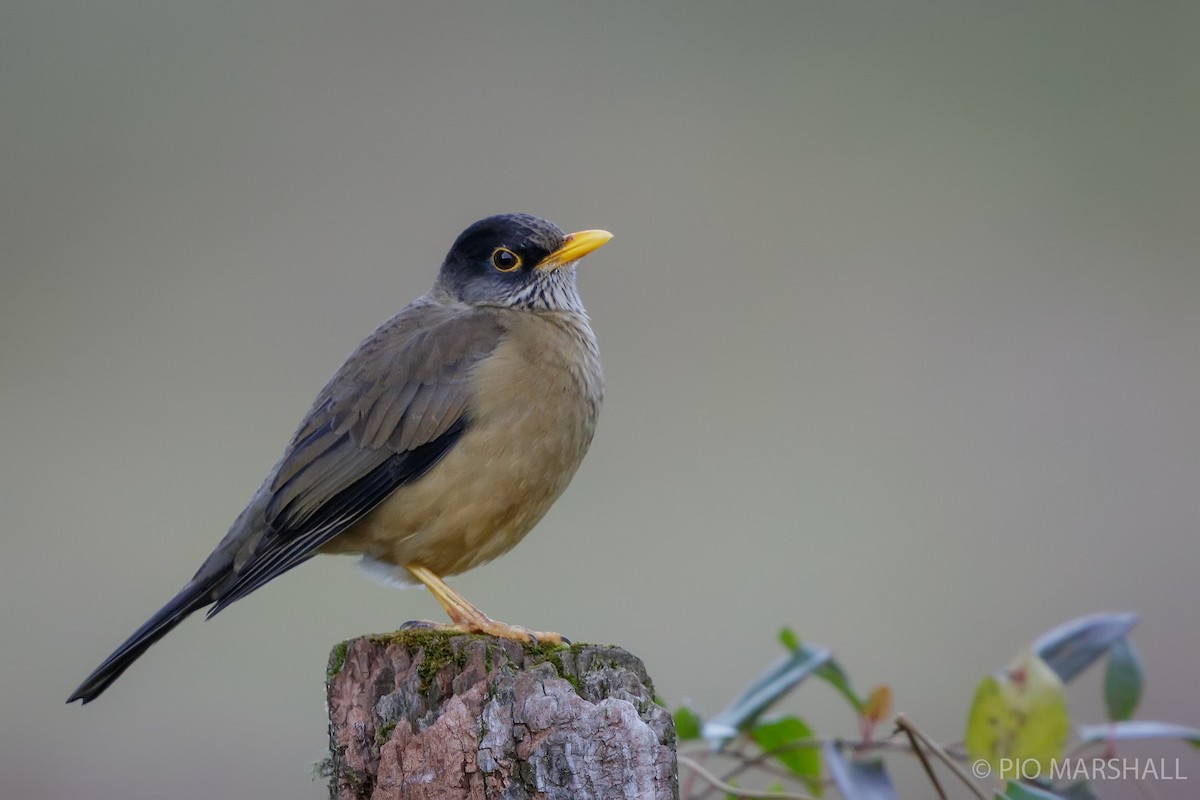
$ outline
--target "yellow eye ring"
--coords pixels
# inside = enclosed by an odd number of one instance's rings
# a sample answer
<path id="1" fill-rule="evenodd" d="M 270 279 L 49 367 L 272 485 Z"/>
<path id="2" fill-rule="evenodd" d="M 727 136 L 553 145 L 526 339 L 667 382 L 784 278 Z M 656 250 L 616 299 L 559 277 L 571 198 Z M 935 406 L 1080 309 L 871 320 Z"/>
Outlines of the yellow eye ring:
<path id="1" fill-rule="evenodd" d="M 521 266 L 522 262 L 521 258 L 510 250 L 503 247 L 494 249 L 491 259 L 493 266 L 498 270 L 502 272 L 510 272 L 516 270 Z"/>

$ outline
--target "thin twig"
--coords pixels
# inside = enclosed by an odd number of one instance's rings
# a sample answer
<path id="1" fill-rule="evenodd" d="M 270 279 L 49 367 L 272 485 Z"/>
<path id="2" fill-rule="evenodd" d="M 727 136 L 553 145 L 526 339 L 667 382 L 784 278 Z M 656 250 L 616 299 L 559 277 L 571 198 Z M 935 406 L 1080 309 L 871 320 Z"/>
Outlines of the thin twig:
<path id="1" fill-rule="evenodd" d="M 740 764 L 744 761 L 744 748 L 745 734 L 739 734 L 736 738 L 726 743 L 721 750 L 714 752 L 710 750 L 695 759 L 699 763 L 703 766 L 707 761 L 708 755 L 716 755 Z M 705 800 L 718 791 L 717 785 L 709 782 L 693 796 L 690 792 L 680 796 L 694 800 Z M 694 771 L 688 774 L 688 781 L 689 787 L 700 776 Z M 718 777 L 717 780 L 723 783 L 728 781 L 728 777 L 723 779 Z M 717 774 L 711 770 L 706 770 L 711 775 Z M 682 756 L 677 753 L 677 760 Z M 717 768 L 714 763 L 713 770 Z"/>
<path id="2" fill-rule="evenodd" d="M 736 763 L 717 779 L 724 784 L 753 768 L 768 769 L 768 760 L 782 753 L 805 749 L 817 749 L 830 743 L 850 748 L 858 752 L 881 750 L 909 754 L 923 759 L 923 755 L 911 743 L 911 735 L 909 735 L 910 743 L 895 741 L 891 738 L 853 741 L 834 736 L 813 736 L 786 743 L 772 749 L 759 752 L 751 757 L 742 756 L 743 749 L 720 751 L 720 755 L 733 759 Z M 709 744 L 697 742 L 680 747 L 677 753 L 677 759 L 692 758 L 702 763 L 714 754 Z M 681 797 L 693 797 L 691 790 L 697 775 L 694 771 L 686 778 Z M 696 800 L 703 800 L 720 789 L 717 785 L 709 785 L 696 796 Z M 782 777 L 795 777 L 790 774 L 783 774 Z"/>
<path id="3" fill-rule="evenodd" d="M 837 736 L 829 735 L 827 736 L 814 736 L 795 740 L 757 754 L 749 759 L 751 763 L 765 760 L 781 753 L 805 749 L 818 749 L 827 744 L 834 744 L 852 749 L 856 751 L 887 750 L 907 752 L 909 748 L 906 744 L 895 742 L 889 739 L 849 740 Z M 702 742 L 680 746 L 677 751 L 679 755 L 708 754 L 713 752 L 710 745 Z M 735 751 L 718 751 L 718 754 L 726 756 L 736 756 Z"/>
<path id="4" fill-rule="evenodd" d="M 692 797 L 692 789 L 697 772 L 693 771 L 683 783 L 682 792 L 682 797 Z M 698 753 L 698 758 L 702 760 L 708 757 L 710 753 L 706 747 L 703 752 Z M 677 751 L 677 761 L 687 758 L 681 751 Z"/>
<path id="5" fill-rule="evenodd" d="M 718 790 L 740 798 L 771 800 L 816 800 L 812 796 L 798 793 L 767 791 L 755 791 L 743 789 L 724 782 L 714 775 L 693 759 L 686 756 L 678 756 L 677 759 L 680 765 L 686 767 L 691 770 L 702 779 Z"/>
<path id="6" fill-rule="evenodd" d="M 961 739 L 957 741 L 950 742 L 943 745 L 944 750 L 953 758 L 957 760 L 966 760 L 967 756 L 965 744 Z"/>
<path id="7" fill-rule="evenodd" d="M 895 726 L 913 736 L 940 760 L 949 767 L 979 800 L 990 800 L 987 796 L 979 787 L 971 775 L 947 754 L 943 748 L 926 735 L 903 714 L 898 714 L 894 719 Z"/>
<path id="8" fill-rule="evenodd" d="M 771 749 L 763 751 L 745 760 L 721 776 L 723 780 L 728 781 L 753 768 L 768 769 L 769 765 L 766 762 L 780 754 L 803 749 L 811 749 L 818 750 L 827 743 L 848 747 L 859 753 L 870 751 L 887 751 L 911 754 L 913 749 L 907 744 L 891 741 L 891 739 L 878 739 L 867 741 L 848 742 L 832 736 L 811 737 L 790 742 Z"/>
<path id="9" fill-rule="evenodd" d="M 770 751 L 764 751 L 750 758 L 743 757 L 738 764 L 727 772 L 720 778 L 723 782 L 727 782 L 747 771 L 756 767 L 766 769 L 766 761 L 777 753 L 798 749 L 805 747 L 810 748 L 817 747 L 820 740 L 815 736 L 809 739 L 792 742 Z"/>
<path id="10" fill-rule="evenodd" d="M 793 780 L 796 776 L 789 771 L 777 769 L 766 763 L 768 759 L 780 753 L 801 749 L 818 749 L 826 737 L 811 737 L 784 744 L 771 750 L 763 751 L 752 757 L 745 755 L 745 747 L 749 740 L 743 734 L 734 740 L 734 746 L 721 751 L 720 755 L 733 760 L 736 764 L 723 775 L 719 776 L 718 780 L 727 783 L 750 769 L 757 768 L 775 776 Z M 694 799 L 704 800 L 718 790 L 710 785 Z M 691 755 L 691 749 L 677 752 L 677 758 L 682 755 Z M 695 777 L 694 773 L 689 776 L 689 782 Z M 705 748 L 705 756 L 712 751 Z M 690 793 L 683 793 L 683 797 L 690 797 Z M 703 762 L 705 758 L 696 759 Z"/>
<path id="11" fill-rule="evenodd" d="M 920 745 L 910 726 L 906 725 L 899 725 L 899 718 L 897 721 L 898 729 L 903 731 L 907 736 L 913 751 L 920 761 L 929 779 L 936 791 L 940 800 L 948 800 L 948 799 L 928 759 Z"/>

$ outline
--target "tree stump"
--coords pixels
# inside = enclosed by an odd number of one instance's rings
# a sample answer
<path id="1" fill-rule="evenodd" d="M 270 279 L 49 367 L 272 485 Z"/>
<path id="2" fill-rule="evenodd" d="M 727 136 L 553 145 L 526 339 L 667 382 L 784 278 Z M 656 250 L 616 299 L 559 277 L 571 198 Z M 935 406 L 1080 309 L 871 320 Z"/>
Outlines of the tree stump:
<path id="1" fill-rule="evenodd" d="M 678 798 L 674 727 L 670 714 L 655 702 L 652 684 L 640 660 L 619 647 L 592 645 L 528 645 L 486 636 L 454 634 L 433 630 L 411 630 L 350 640 L 335 647 L 329 661 L 327 691 L 330 726 L 330 790 L 333 800 L 392 800 L 423 798 L 522 800 L 526 798 Z"/>

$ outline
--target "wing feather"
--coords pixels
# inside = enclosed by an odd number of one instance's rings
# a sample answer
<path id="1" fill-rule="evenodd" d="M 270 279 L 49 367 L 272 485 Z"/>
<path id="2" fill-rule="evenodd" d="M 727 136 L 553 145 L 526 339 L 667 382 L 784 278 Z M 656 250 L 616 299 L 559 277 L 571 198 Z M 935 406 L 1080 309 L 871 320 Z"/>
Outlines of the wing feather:
<path id="1" fill-rule="evenodd" d="M 355 523 L 399 487 L 418 478 L 451 449 L 469 423 L 471 369 L 494 350 L 503 335 L 503 327 L 494 310 L 455 308 L 427 302 L 411 305 L 365 340 L 321 392 L 264 488 L 260 527 L 248 529 L 235 564 L 218 590 L 210 616 L 315 554 L 319 547 Z"/>

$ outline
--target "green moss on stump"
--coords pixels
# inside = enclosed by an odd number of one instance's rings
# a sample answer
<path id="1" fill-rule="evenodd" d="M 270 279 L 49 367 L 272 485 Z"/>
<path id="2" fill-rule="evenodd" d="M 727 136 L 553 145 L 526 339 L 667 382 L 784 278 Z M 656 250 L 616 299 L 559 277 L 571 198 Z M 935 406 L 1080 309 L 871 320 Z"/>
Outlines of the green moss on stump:
<path id="1" fill-rule="evenodd" d="M 492 655 L 496 648 L 494 637 L 482 634 L 465 634 L 460 632 L 433 628 L 402 630 L 386 634 L 377 634 L 366 637 L 372 644 L 403 647 L 410 652 L 422 651 L 422 658 L 417 668 L 420 692 L 426 692 L 442 669 L 450 664 L 460 668 L 466 664 L 467 654 L 463 643 L 475 640 L 485 641 L 485 667 L 490 670 L 493 663 Z M 583 645 L 574 644 L 570 645 L 545 642 L 523 644 L 526 668 L 545 662 L 551 663 L 558 675 L 569 682 L 578 693 L 580 686 L 578 677 L 565 670 L 562 658 L 565 653 L 578 651 Z M 344 642 L 341 655 L 344 661 Z"/>
<path id="2" fill-rule="evenodd" d="M 338 643 L 332 650 L 327 665 L 327 682 L 339 673 L 343 668 L 350 640 Z"/>
<path id="3" fill-rule="evenodd" d="M 435 629 L 414 629 L 374 635 L 367 637 L 373 644 L 387 646 L 401 646 L 411 653 L 418 650 L 422 652 L 421 660 L 417 666 L 420 693 L 426 693 L 440 670 L 451 663 L 461 668 L 465 663 L 466 656 L 461 649 L 456 650 L 451 641 L 458 638 L 478 638 L 485 639 L 486 637 Z"/>
<path id="4" fill-rule="evenodd" d="M 360 637 L 377 646 L 395 646 L 403 648 L 412 654 L 421 653 L 417 667 L 420 693 L 427 693 L 442 669 L 450 665 L 460 669 L 465 666 L 468 656 L 468 644 L 475 640 L 485 641 L 485 670 L 492 671 L 494 664 L 507 662 L 507 656 L 496 662 L 495 655 L 505 652 L 494 637 L 482 634 L 465 634 L 460 632 L 435 628 L 418 628 Z M 598 646 L 579 643 L 569 645 L 545 642 L 523 644 L 514 642 L 522 647 L 524 655 L 522 668 L 530 668 L 543 663 L 550 663 L 558 676 L 569 682 L 578 695 L 583 690 L 575 668 L 569 668 L 564 660 L 577 658 L 587 649 L 594 649 Z M 351 639 L 337 644 L 331 652 L 327 669 L 327 682 L 339 674 L 344 667 L 348 646 L 357 640 Z M 601 668 L 620 669 L 626 666 L 613 659 L 602 659 L 590 663 L 590 669 Z"/>
<path id="5" fill-rule="evenodd" d="M 377 728 L 375 735 L 375 743 L 378 748 L 387 742 L 392 732 L 396 728 L 397 723 L 393 721 L 382 725 Z"/>
<path id="6" fill-rule="evenodd" d="M 525 647 L 526 655 L 532 659 L 527 662 L 527 666 L 534 666 L 541 663 L 550 663 L 560 677 L 569 682 L 577 694 L 581 694 L 581 687 L 578 676 L 567 670 L 562 660 L 564 653 L 578 653 L 582 645 L 561 645 L 548 643 L 547 644 L 530 645 Z"/>

